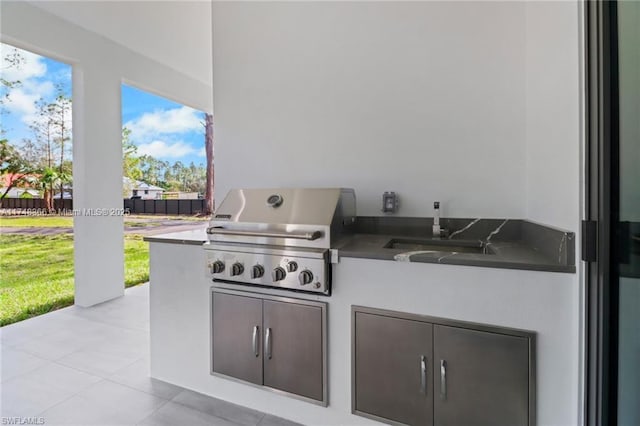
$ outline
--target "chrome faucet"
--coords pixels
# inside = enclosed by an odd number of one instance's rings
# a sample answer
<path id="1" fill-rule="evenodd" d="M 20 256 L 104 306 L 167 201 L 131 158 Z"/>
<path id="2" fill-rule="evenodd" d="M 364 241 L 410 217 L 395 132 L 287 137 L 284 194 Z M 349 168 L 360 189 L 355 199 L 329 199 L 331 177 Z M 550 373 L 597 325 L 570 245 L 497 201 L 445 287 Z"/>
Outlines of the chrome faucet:
<path id="1" fill-rule="evenodd" d="M 440 202 L 436 201 L 434 204 L 434 216 L 433 221 L 432 232 L 433 238 L 440 238 L 448 236 L 448 230 L 440 227 Z"/>

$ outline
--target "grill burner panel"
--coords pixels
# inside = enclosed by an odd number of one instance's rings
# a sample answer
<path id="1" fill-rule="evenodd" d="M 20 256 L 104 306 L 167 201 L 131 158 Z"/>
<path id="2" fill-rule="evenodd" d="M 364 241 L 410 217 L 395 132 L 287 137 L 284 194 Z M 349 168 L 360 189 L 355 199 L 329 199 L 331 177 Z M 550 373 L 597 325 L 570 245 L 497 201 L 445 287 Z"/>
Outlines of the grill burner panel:
<path id="1" fill-rule="evenodd" d="M 349 233 L 355 219 L 355 195 L 353 190 L 337 188 L 277 188 L 273 189 L 235 189 L 230 191 L 213 216 L 208 229 L 209 242 L 205 243 L 207 276 L 214 281 L 261 286 L 329 295 L 331 290 L 330 250 L 343 235 Z"/>
<path id="2" fill-rule="evenodd" d="M 330 295 L 330 268 L 328 260 L 329 251 L 315 252 L 296 251 L 270 248 L 247 248 L 249 251 L 236 251 L 240 247 L 217 246 L 208 248 L 207 254 L 206 274 L 215 281 L 229 282 L 239 284 L 263 286 L 291 290 L 318 293 Z"/>

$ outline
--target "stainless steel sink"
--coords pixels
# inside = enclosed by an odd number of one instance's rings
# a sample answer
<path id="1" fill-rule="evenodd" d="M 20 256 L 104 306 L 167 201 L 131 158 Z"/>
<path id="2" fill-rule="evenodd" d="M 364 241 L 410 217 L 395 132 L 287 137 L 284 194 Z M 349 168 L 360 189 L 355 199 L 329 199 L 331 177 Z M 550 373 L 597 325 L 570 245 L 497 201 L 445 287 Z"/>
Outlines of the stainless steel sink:
<path id="1" fill-rule="evenodd" d="M 468 253 L 487 254 L 494 254 L 482 241 L 476 240 L 472 241 L 456 240 L 445 240 L 429 239 L 425 240 L 411 239 L 390 239 L 384 246 L 384 248 L 395 249 L 399 249 L 409 251 L 423 251 L 446 252 Z"/>

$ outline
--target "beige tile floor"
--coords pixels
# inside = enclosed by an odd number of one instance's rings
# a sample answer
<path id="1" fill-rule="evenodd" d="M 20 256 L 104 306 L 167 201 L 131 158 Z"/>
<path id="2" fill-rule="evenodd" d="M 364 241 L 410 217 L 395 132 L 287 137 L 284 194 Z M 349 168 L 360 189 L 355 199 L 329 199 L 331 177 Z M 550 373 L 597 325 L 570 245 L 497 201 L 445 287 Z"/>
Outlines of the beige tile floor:
<path id="1" fill-rule="evenodd" d="M 141 425 L 192 426 L 207 425 L 282 426 L 295 424 L 286 420 L 190 391 L 149 377 L 149 349 L 148 284 L 128 289 L 123 297 L 89 308 L 71 307 L 0 328 L 0 413 L 2 425 L 18 421 L 54 425 Z"/>

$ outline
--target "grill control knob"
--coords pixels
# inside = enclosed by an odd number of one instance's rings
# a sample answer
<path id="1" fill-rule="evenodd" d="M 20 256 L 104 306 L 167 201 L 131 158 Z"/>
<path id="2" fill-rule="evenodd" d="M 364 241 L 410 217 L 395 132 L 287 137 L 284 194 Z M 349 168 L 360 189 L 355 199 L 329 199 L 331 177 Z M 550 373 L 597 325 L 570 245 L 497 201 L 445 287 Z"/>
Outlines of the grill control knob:
<path id="1" fill-rule="evenodd" d="M 283 268 L 279 266 L 272 271 L 272 280 L 275 282 L 283 280 L 286 276 L 286 272 L 284 268 Z"/>
<path id="2" fill-rule="evenodd" d="M 237 262 L 233 264 L 231 268 L 231 276 L 235 276 L 240 275 L 244 272 L 244 268 L 242 264 L 238 262 Z"/>
<path id="3" fill-rule="evenodd" d="M 219 260 L 217 260 L 210 265 L 210 269 L 212 274 L 218 274 L 223 272 L 225 268 L 225 263 Z"/>
<path id="4" fill-rule="evenodd" d="M 251 278 L 253 279 L 260 278 L 264 276 L 264 270 L 263 266 L 257 264 L 253 266 L 251 272 Z"/>
<path id="5" fill-rule="evenodd" d="M 305 285 L 310 284 L 313 280 L 314 277 L 312 272 L 308 270 L 305 270 L 301 271 L 298 277 L 300 285 Z"/>
<path id="6" fill-rule="evenodd" d="M 298 265 L 297 262 L 293 261 L 291 261 L 287 263 L 287 272 L 294 272 L 298 269 Z"/>

